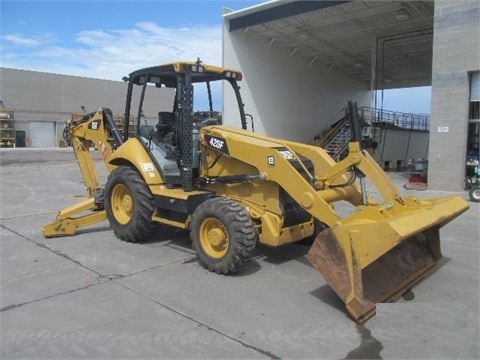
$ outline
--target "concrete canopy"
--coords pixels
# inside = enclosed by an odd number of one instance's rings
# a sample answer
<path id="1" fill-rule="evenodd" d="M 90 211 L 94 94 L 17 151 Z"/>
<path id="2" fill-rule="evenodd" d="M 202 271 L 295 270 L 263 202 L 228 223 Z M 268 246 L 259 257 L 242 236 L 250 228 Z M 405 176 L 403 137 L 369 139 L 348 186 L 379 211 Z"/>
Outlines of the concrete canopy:
<path id="1" fill-rule="evenodd" d="M 328 69 L 334 69 L 367 85 L 368 89 L 388 89 L 431 85 L 434 1 L 319 1 L 272 1 L 224 15 L 229 31 L 242 31 L 246 34 L 268 39 L 269 46 L 274 46 L 288 48 L 291 56 L 300 56 L 309 59 L 311 65 L 321 64 Z"/>

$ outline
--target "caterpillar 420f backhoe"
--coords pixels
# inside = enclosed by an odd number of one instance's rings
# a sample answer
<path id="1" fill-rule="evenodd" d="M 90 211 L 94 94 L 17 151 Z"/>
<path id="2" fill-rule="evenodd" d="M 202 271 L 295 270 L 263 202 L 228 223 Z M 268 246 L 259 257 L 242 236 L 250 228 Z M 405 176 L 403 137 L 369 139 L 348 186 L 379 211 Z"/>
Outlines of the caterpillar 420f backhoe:
<path id="1" fill-rule="evenodd" d="M 384 172 L 360 145 L 360 131 L 356 103 L 348 102 L 352 136 L 348 156 L 336 163 L 322 148 L 264 136 L 247 129 L 247 119 L 237 83 L 243 76 L 237 71 L 208 65 L 198 62 L 177 62 L 139 70 L 129 74 L 125 114 L 125 124 L 122 129 L 116 127 L 110 109 L 104 108 L 66 125 L 87 190 L 87 199 L 79 204 L 60 211 L 55 222 L 43 226 L 44 237 L 72 235 L 81 227 L 107 218 L 116 236 L 124 241 L 140 241 L 150 238 L 159 223 L 188 230 L 200 263 L 211 271 L 227 274 L 237 271 L 251 256 L 257 242 L 276 247 L 311 237 L 315 239 L 307 258 L 345 303 L 348 311 L 357 322 L 363 322 L 375 313 L 375 303 L 393 301 L 433 270 L 440 257 L 439 229 L 467 209 L 469 205 L 458 196 L 421 200 L 414 197 L 402 197 Z M 213 112 L 211 83 L 224 82 L 237 99 L 239 128 L 222 125 L 222 118 Z M 155 127 L 144 110 L 149 95 L 162 87 L 175 89 L 172 111 L 155 114 Z M 104 187 L 100 183 L 89 149 L 91 143 L 100 153 L 110 174 Z M 210 110 L 199 114 L 193 114 L 194 91 L 200 85 L 207 89 Z M 339 201 L 349 202 L 355 211 L 343 217 L 334 210 L 333 204 Z M 134 93 L 139 94 L 137 118 L 133 137 L 128 122 L 132 114 Z M 365 192 L 365 184 L 367 179 L 380 195 L 380 201 Z"/>

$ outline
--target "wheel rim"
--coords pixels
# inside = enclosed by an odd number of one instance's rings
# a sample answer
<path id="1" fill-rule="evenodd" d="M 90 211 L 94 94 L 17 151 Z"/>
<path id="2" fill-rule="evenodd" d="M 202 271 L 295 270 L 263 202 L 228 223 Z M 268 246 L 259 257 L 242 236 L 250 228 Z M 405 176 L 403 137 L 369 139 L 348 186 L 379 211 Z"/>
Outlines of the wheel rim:
<path id="1" fill-rule="evenodd" d="M 474 199 L 476 200 L 480 200 L 480 189 L 477 189 L 473 191 L 472 194 Z"/>
<path id="2" fill-rule="evenodd" d="M 130 220 L 132 216 L 133 208 L 133 199 L 131 194 L 128 188 L 123 184 L 117 184 L 113 189 L 111 196 L 112 211 L 115 218 L 119 223 L 123 225 L 127 224 Z"/>
<path id="3" fill-rule="evenodd" d="M 200 239 L 200 243 L 205 253 L 212 258 L 219 259 L 223 257 L 227 252 L 229 245 L 229 240 L 228 233 L 222 222 L 215 218 L 206 218 L 202 223 L 200 229 L 199 235 Z"/>

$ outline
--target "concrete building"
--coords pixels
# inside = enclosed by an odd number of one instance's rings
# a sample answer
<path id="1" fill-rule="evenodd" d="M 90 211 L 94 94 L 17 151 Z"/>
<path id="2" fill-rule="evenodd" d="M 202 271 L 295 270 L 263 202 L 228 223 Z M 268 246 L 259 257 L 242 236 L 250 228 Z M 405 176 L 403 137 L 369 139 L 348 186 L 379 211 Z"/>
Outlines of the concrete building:
<path id="1" fill-rule="evenodd" d="M 112 81 L 23 70 L 0 68 L 0 98 L 2 102 L 2 107 L 13 109 L 16 138 L 16 147 L 48 147 L 61 146 L 63 141 L 63 129 L 65 120 L 71 118 L 72 113 L 93 112 L 102 107 L 111 107 L 114 117 L 122 117 L 125 107 L 126 85 L 123 81 Z M 171 111 L 173 92 L 168 89 L 162 88 L 157 90 L 158 96 L 154 101 L 145 104 L 144 111 L 150 123 L 158 120 L 157 111 Z M 138 94 L 135 95 L 138 100 Z"/>
<path id="2" fill-rule="evenodd" d="M 432 82 L 432 96 L 431 111 L 432 115 L 429 157 L 429 173 L 428 180 L 429 188 L 436 189 L 457 189 L 463 186 L 466 172 L 470 172 L 475 161 L 479 161 L 479 128 L 480 116 L 479 112 L 480 90 L 480 1 L 457 1 L 435 0 L 435 7 Z M 469 165 L 465 168 L 466 160 Z"/>
<path id="3" fill-rule="evenodd" d="M 339 117 L 338 113 L 350 99 L 357 100 L 359 106 L 379 107 L 378 90 L 432 85 L 432 123 L 429 141 L 422 140 L 428 147 L 429 173 L 428 182 L 431 189 L 459 190 L 464 188 L 468 157 L 478 160 L 478 97 L 474 84 L 478 84 L 480 50 L 479 1 L 436 0 L 425 1 L 275 1 L 232 12 L 224 10 L 223 52 L 224 66 L 236 67 L 243 71 L 245 79 L 243 90 L 248 109 L 257 120 L 259 130 L 271 135 L 305 141 L 318 129 Z M 392 151 L 399 147 L 389 137 L 385 146 Z M 226 97 L 225 109 L 227 113 L 232 100 Z"/>

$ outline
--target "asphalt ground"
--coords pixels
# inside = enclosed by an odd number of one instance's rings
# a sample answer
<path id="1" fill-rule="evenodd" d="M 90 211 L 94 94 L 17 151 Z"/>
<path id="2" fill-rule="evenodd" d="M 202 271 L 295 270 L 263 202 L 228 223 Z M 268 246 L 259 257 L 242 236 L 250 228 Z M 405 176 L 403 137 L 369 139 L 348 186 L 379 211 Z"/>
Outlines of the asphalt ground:
<path id="1" fill-rule="evenodd" d="M 346 313 L 344 305 L 306 259 L 307 245 L 294 244 L 274 249 L 259 245 L 251 262 L 235 276 L 223 276 L 208 272 L 197 263 L 187 232 L 163 227 L 154 240 L 141 244 L 127 243 L 117 240 L 106 221 L 83 229 L 74 237 L 45 239 L 41 231 L 42 225 L 53 221 L 58 210 L 80 201 L 86 192 L 71 149 L 42 150 L 2 149 L 0 153 L 1 198 L 0 229 L 1 288 L 0 286 L 1 359 L 188 359 L 192 358 L 219 359 L 350 359 L 354 358 L 391 359 L 479 359 L 479 203 L 471 203 L 468 211 L 441 229 L 442 258 L 436 271 L 395 303 L 377 305 L 377 315 L 363 325 L 356 325 Z M 454 194 L 451 192 L 405 190 L 406 173 L 389 173 L 402 194 L 427 198 Z M 96 161 L 104 181 L 107 175 L 101 162 Z M 463 198 L 468 199 L 467 192 L 458 192 Z"/>

